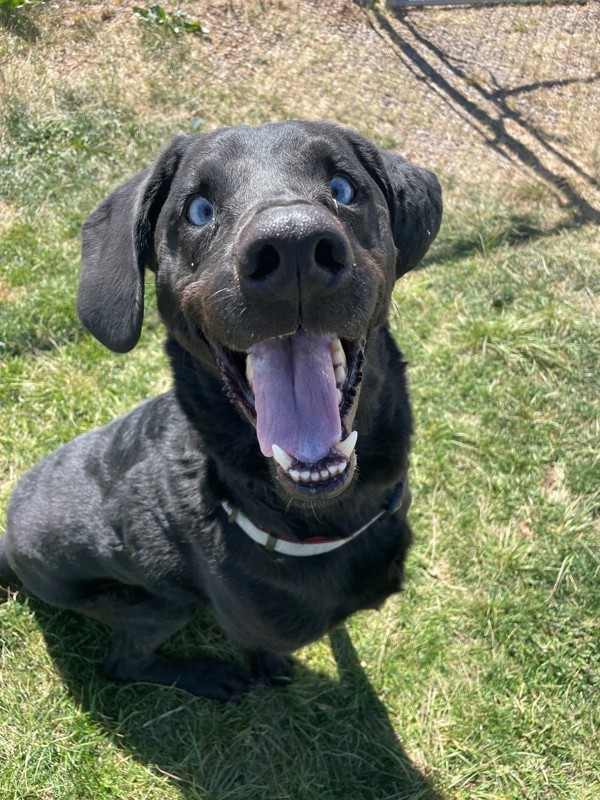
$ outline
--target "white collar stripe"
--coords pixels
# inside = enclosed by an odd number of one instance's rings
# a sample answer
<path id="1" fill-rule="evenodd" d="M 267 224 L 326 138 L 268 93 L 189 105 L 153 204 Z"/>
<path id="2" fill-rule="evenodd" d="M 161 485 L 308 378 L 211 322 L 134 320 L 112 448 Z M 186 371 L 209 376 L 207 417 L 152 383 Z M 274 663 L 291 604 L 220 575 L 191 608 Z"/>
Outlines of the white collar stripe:
<path id="1" fill-rule="evenodd" d="M 394 511 L 399 507 L 402 496 L 402 484 L 400 484 L 397 493 L 399 497 L 392 507 L 382 510 L 364 525 L 346 538 L 326 539 L 310 539 L 303 542 L 297 542 L 275 536 L 258 527 L 238 509 L 234 508 L 228 501 L 224 500 L 220 504 L 227 514 L 230 522 L 234 522 L 254 541 L 270 551 L 293 556 L 310 556 L 323 554 L 336 549 L 348 543 L 362 533 L 381 517 Z"/>

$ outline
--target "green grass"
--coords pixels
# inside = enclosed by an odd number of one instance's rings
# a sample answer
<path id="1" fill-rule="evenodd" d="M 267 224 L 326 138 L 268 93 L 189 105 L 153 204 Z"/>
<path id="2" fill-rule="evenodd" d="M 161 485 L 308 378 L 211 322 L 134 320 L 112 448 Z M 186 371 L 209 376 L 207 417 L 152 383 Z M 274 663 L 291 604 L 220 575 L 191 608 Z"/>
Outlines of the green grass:
<path id="1" fill-rule="evenodd" d="M 445 225 L 424 267 L 398 284 L 391 324 L 407 356 L 417 427 L 412 464 L 414 545 L 408 563 L 405 592 L 381 611 L 359 614 L 330 638 L 297 653 L 297 676 L 289 690 L 262 692 L 224 708 L 168 688 L 108 683 L 99 668 L 107 643 L 107 632 L 94 624 L 17 595 L 0 606 L 0 800 L 338 800 L 492 800 L 591 800 L 598 796 L 598 654 L 600 503 L 598 439 L 600 277 L 598 235 L 593 227 L 554 228 L 545 224 L 544 201 L 524 215 L 521 201 L 486 195 L 484 185 L 477 197 L 463 196 L 448 209 Z M 12 211 L 0 244 L 0 502 L 2 510 L 18 477 L 41 456 L 83 431 L 103 423 L 168 385 L 160 327 L 149 288 L 144 332 L 139 347 L 127 356 L 112 356 L 83 331 L 74 314 L 80 225 L 98 200 L 126 175 L 141 166 L 172 131 L 164 122 L 143 120 L 117 92 L 101 95 L 96 87 L 56 85 L 56 104 L 43 112 L 20 91 L 4 93 L 4 122 L 0 130 L 1 199 Z M 168 643 L 177 652 L 239 659 L 240 655 L 209 619 L 199 619 Z M 235 120 L 237 95 L 221 86 L 212 91 L 213 114 L 224 124 Z M 255 119 L 285 116 L 285 109 L 265 96 Z"/>

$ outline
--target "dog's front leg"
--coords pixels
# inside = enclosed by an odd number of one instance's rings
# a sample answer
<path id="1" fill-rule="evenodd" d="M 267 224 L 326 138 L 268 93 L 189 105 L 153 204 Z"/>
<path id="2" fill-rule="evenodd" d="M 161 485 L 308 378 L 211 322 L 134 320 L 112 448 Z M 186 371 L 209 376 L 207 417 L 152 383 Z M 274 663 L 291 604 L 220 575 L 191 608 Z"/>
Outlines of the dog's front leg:
<path id="1" fill-rule="evenodd" d="M 166 639 L 186 624 L 193 615 L 193 609 L 174 607 L 161 598 L 147 597 L 142 602 L 127 604 L 98 603 L 94 609 L 86 608 L 84 613 L 108 625 L 112 630 L 112 647 L 105 661 L 104 670 L 108 677 L 114 680 L 175 686 L 194 695 L 222 701 L 227 701 L 252 690 L 258 684 L 253 678 L 234 665 L 227 662 L 207 660 L 191 661 L 177 660 L 161 655 L 156 652 Z"/>
<path id="2" fill-rule="evenodd" d="M 173 686 L 185 690 L 191 694 L 225 702 L 248 692 L 255 688 L 256 682 L 235 665 L 225 662 L 208 660 L 196 661 L 187 661 L 172 659 L 156 653 L 156 641 L 153 636 L 146 637 L 139 631 L 118 630 L 113 632 L 113 644 L 104 666 L 107 676 L 114 680 L 139 682 Z"/>
<path id="3" fill-rule="evenodd" d="M 293 673 L 293 668 L 291 659 L 289 656 L 261 650 L 249 651 L 249 657 L 252 673 L 260 685 L 275 686 L 284 686 L 290 683 Z"/>

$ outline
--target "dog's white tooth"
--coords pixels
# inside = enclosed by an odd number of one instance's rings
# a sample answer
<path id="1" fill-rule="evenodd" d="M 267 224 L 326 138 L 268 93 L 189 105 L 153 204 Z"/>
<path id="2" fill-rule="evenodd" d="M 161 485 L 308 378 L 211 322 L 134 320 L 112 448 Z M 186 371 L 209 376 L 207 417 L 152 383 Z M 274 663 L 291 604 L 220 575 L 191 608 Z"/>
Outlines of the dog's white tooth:
<path id="1" fill-rule="evenodd" d="M 333 351 L 333 361 L 334 367 L 339 366 L 346 366 L 346 357 L 343 349 Z"/>
<path id="2" fill-rule="evenodd" d="M 318 481 L 320 477 L 319 472 L 315 471 L 313 471 L 312 473 L 311 471 L 310 477 L 313 482 L 316 481 Z"/>
<path id="3" fill-rule="evenodd" d="M 343 473 L 346 469 L 348 465 L 348 462 L 343 462 L 339 464 L 338 465 L 338 470 L 339 474 Z"/>
<path id="4" fill-rule="evenodd" d="M 332 477 L 338 474 L 338 468 L 337 464 L 333 465 L 329 465 L 327 469 L 330 476 Z"/>
<path id="5" fill-rule="evenodd" d="M 246 377 L 250 385 L 252 385 L 254 374 L 253 355 L 249 352 L 246 357 Z"/>
<path id="6" fill-rule="evenodd" d="M 307 481 L 310 479 L 311 475 L 310 471 L 306 470 L 300 473 L 300 477 L 303 481 Z"/>
<path id="7" fill-rule="evenodd" d="M 346 365 L 346 358 L 345 353 L 343 347 L 338 337 L 332 340 L 331 348 L 332 352 L 332 359 L 334 367 L 341 365 Z"/>
<path id="8" fill-rule="evenodd" d="M 356 443 L 358 434 L 354 430 L 345 440 L 340 442 L 334 446 L 336 450 L 340 453 L 345 456 L 346 459 L 350 459 Z"/>
<path id="9" fill-rule="evenodd" d="M 345 382 L 347 373 L 346 368 L 344 364 L 339 364 L 341 365 L 335 366 L 335 371 L 336 385 L 340 386 Z"/>
<path id="10" fill-rule="evenodd" d="M 283 470 L 287 472 L 290 468 L 293 462 L 292 457 L 276 444 L 272 445 L 273 456 L 277 463 L 281 466 Z"/>
<path id="11" fill-rule="evenodd" d="M 290 469 L 288 473 L 291 478 L 296 482 L 300 481 L 300 473 L 299 471 L 294 469 Z"/>
<path id="12" fill-rule="evenodd" d="M 338 402 L 338 404 L 339 406 L 342 402 L 343 396 L 342 392 L 338 387 L 336 390 Z"/>
<path id="13" fill-rule="evenodd" d="M 328 469 L 323 469 L 321 470 L 320 471 L 320 475 L 323 480 L 327 479 L 330 477 Z"/>

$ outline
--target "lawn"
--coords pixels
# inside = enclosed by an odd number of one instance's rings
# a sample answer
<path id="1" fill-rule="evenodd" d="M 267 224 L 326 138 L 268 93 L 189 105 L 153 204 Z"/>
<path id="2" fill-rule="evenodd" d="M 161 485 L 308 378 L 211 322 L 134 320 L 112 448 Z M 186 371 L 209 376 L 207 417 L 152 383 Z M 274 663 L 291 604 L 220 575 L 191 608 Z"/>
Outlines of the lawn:
<path id="1" fill-rule="evenodd" d="M 446 222 L 424 265 L 397 285 L 391 324 L 408 361 L 416 424 L 411 473 L 415 537 L 403 592 L 380 611 L 359 614 L 329 638 L 297 653 L 295 681 L 285 690 L 260 692 L 225 707 L 165 687 L 109 684 L 99 668 L 109 637 L 101 627 L 16 593 L 0 605 L 0 800 L 518 800 L 591 800 L 600 796 L 598 731 L 600 506 L 599 361 L 600 333 L 599 149 L 589 135 L 600 128 L 595 34 L 577 40 L 583 16 L 597 14 L 597 7 L 462 10 L 398 15 L 337 0 L 328 7 L 308 1 L 173 3 L 163 23 L 134 15 L 132 2 L 36 3 L 0 18 L 0 529 L 10 493 L 20 475 L 48 451 L 169 387 L 162 332 L 149 284 L 144 330 L 139 346 L 127 356 L 112 355 L 84 331 L 75 314 L 81 224 L 100 199 L 148 160 L 171 134 L 292 117 L 327 118 L 353 127 L 438 172 L 446 193 Z M 543 96 L 528 95 L 531 115 L 519 100 L 500 108 L 480 72 L 503 52 L 486 52 L 492 27 L 532 57 L 518 68 L 521 83 L 544 81 Z M 199 618 L 167 645 L 179 653 L 241 658 L 210 619 Z M 569 84 L 550 86 L 565 35 L 577 64 Z M 472 69 L 439 56 L 441 45 L 472 55 Z M 506 115 L 506 136 L 494 142 L 489 133 L 499 113 Z M 518 70 L 513 71 L 493 73 L 510 90 Z"/>

